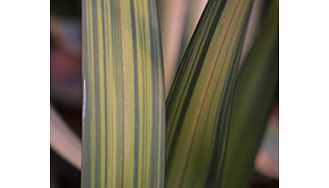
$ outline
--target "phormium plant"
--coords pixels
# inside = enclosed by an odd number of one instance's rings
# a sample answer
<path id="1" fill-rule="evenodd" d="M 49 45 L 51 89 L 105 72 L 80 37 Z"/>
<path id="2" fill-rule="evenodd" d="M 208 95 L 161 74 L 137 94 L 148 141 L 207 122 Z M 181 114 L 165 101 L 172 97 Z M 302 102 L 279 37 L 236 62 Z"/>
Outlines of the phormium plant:
<path id="1" fill-rule="evenodd" d="M 247 187 L 253 168 L 253 163 L 263 134 L 267 119 L 278 90 L 278 0 L 268 0 L 256 39 L 246 58 L 242 62 L 241 53 L 254 0 L 209 0 L 195 29 L 191 38 L 184 36 L 179 48 L 183 53 L 176 53 L 175 58 L 164 58 L 162 43 L 167 43 L 169 34 L 162 38 L 159 24 L 158 12 L 157 3 L 166 7 L 165 16 L 171 13 L 164 0 L 83 0 L 82 12 L 83 66 L 84 101 L 83 107 L 82 188 L 121 188 L 125 187 L 154 188 L 208 188 L 212 187 L 233 188 Z M 180 27 L 195 28 L 190 20 Z M 190 33 L 182 28 L 181 33 Z M 186 1 L 196 3 L 196 0 Z"/>

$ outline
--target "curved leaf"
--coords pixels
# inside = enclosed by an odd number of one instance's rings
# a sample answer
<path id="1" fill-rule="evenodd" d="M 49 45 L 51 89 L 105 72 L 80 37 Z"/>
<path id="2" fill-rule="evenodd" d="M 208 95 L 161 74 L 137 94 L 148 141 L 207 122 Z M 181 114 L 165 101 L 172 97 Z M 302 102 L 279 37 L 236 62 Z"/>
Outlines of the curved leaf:
<path id="1" fill-rule="evenodd" d="M 181 63 L 168 98 L 167 105 L 166 156 L 166 187 L 171 188 L 179 188 L 184 187 L 188 188 L 199 187 L 219 187 L 221 179 L 221 172 L 223 165 L 227 130 L 235 78 L 238 66 L 246 25 L 252 5 L 253 0 L 209 0 L 204 12 L 188 46 Z"/>
<path id="2" fill-rule="evenodd" d="M 254 161 L 256 156 L 273 103 L 277 94 L 278 80 L 278 19 L 278 0 L 273 0 L 265 22 L 264 28 L 256 40 L 256 43 L 241 70 L 236 89 L 232 111 L 232 119 L 230 126 L 224 172 L 223 187 L 228 188 L 240 188 L 247 187 L 254 165 Z"/>

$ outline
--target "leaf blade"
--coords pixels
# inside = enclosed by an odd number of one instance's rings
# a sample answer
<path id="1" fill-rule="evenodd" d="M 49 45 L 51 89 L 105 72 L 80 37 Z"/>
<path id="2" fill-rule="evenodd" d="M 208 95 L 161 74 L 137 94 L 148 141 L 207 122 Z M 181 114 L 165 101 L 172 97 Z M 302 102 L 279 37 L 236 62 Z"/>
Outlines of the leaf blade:
<path id="1" fill-rule="evenodd" d="M 178 71 L 167 101 L 167 117 L 168 127 L 166 131 L 166 187 L 215 187 L 219 185 L 221 176 L 220 172 L 223 165 L 228 120 L 229 118 L 232 94 L 236 72 L 246 25 L 251 7 L 253 1 L 237 1 L 233 0 L 223 1 L 214 1 L 210 0 L 207 5 L 196 30 L 186 51 Z"/>
<path id="2" fill-rule="evenodd" d="M 164 103 L 163 70 L 161 49 L 155 1 L 151 0 L 138 1 L 134 0 L 83 0 L 83 52 L 84 57 L 83 66 L 84 85 L 85 91 L 83 137 L 83 154 L 82 187 L 163 187 L 164 159 Z"/>
<path id="3" fill-rule="evenodd" d="M 224 176 L 223 187 L 231 188 L 235 188 L 247 187 L 249 178 L 252 172 L 256 155 L 265 127 L 267 119 L 276 96 L 278 81 L 278 57 L 277 53 L 278 43 L 278 1 L 274 0 L 266 19 L 264 29 L 256 39 L 256 43 L 241 70 L 237 85 L 232 112 L 232 120 L 230 124 L 230 128 L 228 142 L 224 171 Z"/>

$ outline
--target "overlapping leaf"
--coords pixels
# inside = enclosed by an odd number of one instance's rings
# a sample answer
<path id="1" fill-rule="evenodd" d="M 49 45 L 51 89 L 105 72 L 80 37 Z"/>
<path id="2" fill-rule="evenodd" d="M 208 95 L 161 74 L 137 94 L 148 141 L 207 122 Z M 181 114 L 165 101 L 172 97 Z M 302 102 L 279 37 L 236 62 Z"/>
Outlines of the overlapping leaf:
<path id="1" fill-rule="evenodd" d="M 176 76 L 167 102 L 166 159 L 166 178 L 165 183 L 167 188 L 196 187 L 218 187 L 220 184 L 224 159 L 226 139 L 236 73 L 237 69 L 246 26 L 252 5 L 253 0 L 210 0 L 207 5 L 195 32 L 188 46 L 181 63 Z"/>
<path id="2" fill-rule="evenodd" d="M 228 188 L 240 188 L 247 187 L 254 165 L 254 161 L 259 145 L 261 141 L 267 120 L 277 93 L 278 83 L 278 29 L 279 25 L 278 20 L 278 0 L 273 0 L 272 4 L 268 12 L 263 29 L 256 41 L 255 45 L 242 68 L 237 84 L 232 111 L 232 119 L 230 126 L 224 172 L 223 187 Z"/>

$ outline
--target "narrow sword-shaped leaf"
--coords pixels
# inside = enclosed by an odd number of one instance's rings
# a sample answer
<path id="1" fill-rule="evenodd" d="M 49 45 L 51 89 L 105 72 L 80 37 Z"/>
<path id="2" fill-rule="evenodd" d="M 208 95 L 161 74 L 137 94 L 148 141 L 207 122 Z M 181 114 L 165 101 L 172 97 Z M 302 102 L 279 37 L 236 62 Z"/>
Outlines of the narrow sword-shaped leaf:
<path id="1" fill-rule="evenodd" d="M 181 63 L 174 81 L 167 103 L 166 156 L 166 174 L 165 187 L 170 188 L 216 187 L 220 186 L 221 174 L 224 158 L 227 130 L 235 78 L 238 66 L 246 25 L 252 5 L 253 0 L 210 0 L 207 5 L 195 32 L 188 46 Z"/>
<path id="2" fill-rule="evenodd" d="M 241 188 L 248 187 L 248 183 L 254 166 L 254 162 L 272 106 L 277 94 L 278 82 L 278 1 L 274 0 L 269 10 L 265 23 L 264 28 L 257 39 L 255 45 L 242 68 L 239 77 L 235 94 L 229 133 L 226 157 L 224 170 L 223 187 L 228 188 Z"/>
<path id="3" fill-rule="evenodd" d="M 82 179 L 82 187 L 87 188 L 124 188 L 134 187 L 149 188 L 156 188 L 163 187 L 164 181 L 164 147 L 165 105 L 161 46 L 155 0 L 83 0 L 83 75 L 84 81 L 83 148 Z"/>

